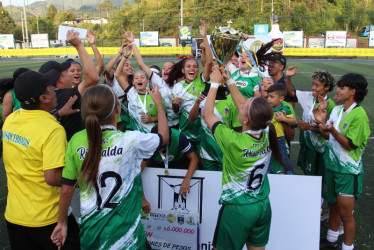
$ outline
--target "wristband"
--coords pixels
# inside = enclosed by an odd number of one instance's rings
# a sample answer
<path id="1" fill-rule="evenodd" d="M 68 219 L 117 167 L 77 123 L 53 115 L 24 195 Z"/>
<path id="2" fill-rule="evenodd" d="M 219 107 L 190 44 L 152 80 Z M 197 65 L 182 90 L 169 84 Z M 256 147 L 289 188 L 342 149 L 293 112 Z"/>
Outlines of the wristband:
<path id="1" fill-rule="evenodd" d="M 234 80 L 232 79 L 230 79 L 226 81 L 226 85 L 229 86 L 233 84 L 234 84 Z"/>
<path id="2" fill-rule="evenodd" d="M 218 89 L 218 88 L 220 84 L 219 83 L 211 82 L 210 87 L 210 88 L 214 88 Z"/>
<path id="3" fill-rule="evenodd" d="M 122 56 L 127 59 L 130 57 L 128 56 Z"/>

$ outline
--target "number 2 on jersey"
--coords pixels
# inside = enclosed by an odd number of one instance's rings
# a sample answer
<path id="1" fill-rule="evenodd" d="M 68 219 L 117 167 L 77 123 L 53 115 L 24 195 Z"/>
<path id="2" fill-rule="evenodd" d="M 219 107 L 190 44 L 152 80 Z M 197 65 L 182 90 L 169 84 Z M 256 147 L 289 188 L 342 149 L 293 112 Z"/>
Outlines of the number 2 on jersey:
<path id="1" fill-rule="evenodd" d="M 100 190 L 98 184 L 99 183 L 100 184 L 100 188 L 105 188 L 106 186 L 106 182 L 105 184 L 106 179 L 110 178 L 114 178 L 116 182 L 115 186 L 113 188 L 110 192 L 108 197 L 107 198 L 104 203 L 103 208 L 109 208 L 113 209 L 120 203 L 116 202 L 111 202 L 111 200 L 120 188 L 122 184 L 122 180 L 120 175 L 117 173 L 112 171 L 108 171 L 101 174 L 98 180 L 95 184 L 94 186 L 97 196 L 97 208 L 98 210 L 102 209 L 101 204 L 102 206 L 102 198 L 100 195 Z"/>

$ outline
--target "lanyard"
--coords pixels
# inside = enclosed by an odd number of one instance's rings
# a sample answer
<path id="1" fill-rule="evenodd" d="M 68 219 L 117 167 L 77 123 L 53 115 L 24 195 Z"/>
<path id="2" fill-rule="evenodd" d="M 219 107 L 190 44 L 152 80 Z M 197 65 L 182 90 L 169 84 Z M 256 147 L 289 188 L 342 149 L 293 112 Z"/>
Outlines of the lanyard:
<path id="1" fill-rule="evenodd" d="M 148 113 L 146 108 L 146 104 L 147 92 L 146 92 L 144 97 L 144 101 L 143 104 L 139 94 L 138 95 L 138 100 L 145 115 L 146 114 Z"/>
<path id="2" fill-rule="evenodd" d="M 335 129 L 340 132 L 339 129 L 339 125 L 342 119 L 344 119 L 353 109 L 353 108 L 357 106 L 357 103 L 355 102 L 345 111 L 343 111 L 344 107 L 343 107 L 336 123 L 337 124 L 334 124 Z"/>
<path id="3" fill-rule="evenodd" d="M 192 81 L 192 82 L 188 84 L 189 85 L 185 87 L 182 92 L 180 96 L 178 97 L 182 97 L 188 90 L 192 85 L 192 83 L 195 81 Z M 185 80 L 184 82 L 186 83 Z"/>
<path id="4" fill-rule="evenodd" d="M 169 174 L 168 169 L 168 147 L 167 145 L 166 152 L 164 155 L 162 152 L 159 152 L 163 161 L 164 161 L 165 169 L 165 175 L 168 175 Z"/>

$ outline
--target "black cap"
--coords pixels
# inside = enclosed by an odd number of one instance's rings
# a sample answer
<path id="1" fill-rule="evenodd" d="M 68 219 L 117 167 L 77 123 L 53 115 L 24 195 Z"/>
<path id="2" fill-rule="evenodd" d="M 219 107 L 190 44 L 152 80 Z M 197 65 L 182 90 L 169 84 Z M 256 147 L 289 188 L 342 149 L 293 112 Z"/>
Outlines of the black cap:
<path id="1" fill-rule="evenodd" d="M 60 73 L 70 68 L 71 64 L 71 61 L 67 61 L 69 60 L 66 61 L 62 63 L 61 64 L 56 61 L 49 61 L 45 63 L 39 68 L 39 72 L 43 73 L 44 74 L 51 70 L 55 70 L 59 73 Z"/>
<path id="2" fill-rule="evenodd" d="M 272 62 L 279 61 L 285 68 L 286 66 L 286 57 L 279 53 L 274 53 L 269 59 L 269 61 L 274 61 Z"/>
<path id="3" fill-rule="evenodd" d="M 59 77 L 59 73 L 55 70 L 51 70 L 45 74 L 39 72 L 33 71 L 29 71 L 22 74 L 17 78 L 14 84 L 14 89 L 16 97 L 21 103 L 26 105 L 31 104 L 37 102 L 39 96 L 43 94 L 46 90 L 49 85 L 53 85 L 57 81 Z"/>

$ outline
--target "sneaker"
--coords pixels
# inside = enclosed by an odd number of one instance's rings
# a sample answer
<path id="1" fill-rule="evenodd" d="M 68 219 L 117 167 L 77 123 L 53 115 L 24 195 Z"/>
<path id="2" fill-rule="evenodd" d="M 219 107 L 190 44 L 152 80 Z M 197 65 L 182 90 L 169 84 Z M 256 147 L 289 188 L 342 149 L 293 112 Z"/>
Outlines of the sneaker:
<path id="1" fill-rule="evenodd" d="M 334 248 L 334 249 L 338 247 L 338 240 L 334 242 L 331 242 L 329 241 L 325 238 L 321 240 L 320 243 L 320 249 L 330 248 Z"/>

